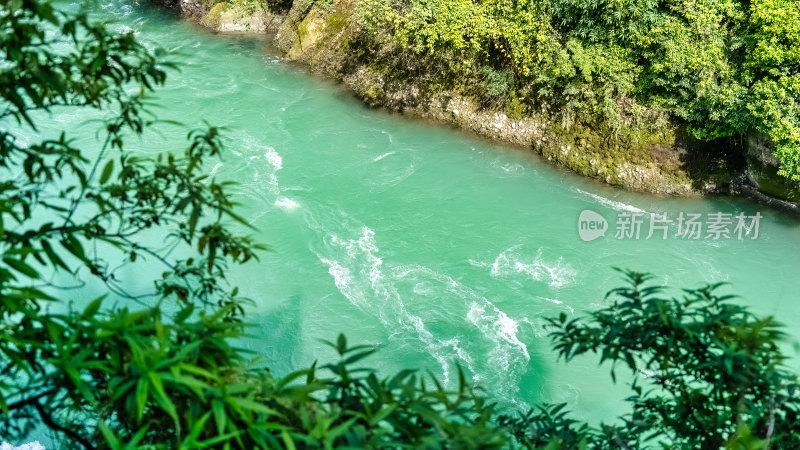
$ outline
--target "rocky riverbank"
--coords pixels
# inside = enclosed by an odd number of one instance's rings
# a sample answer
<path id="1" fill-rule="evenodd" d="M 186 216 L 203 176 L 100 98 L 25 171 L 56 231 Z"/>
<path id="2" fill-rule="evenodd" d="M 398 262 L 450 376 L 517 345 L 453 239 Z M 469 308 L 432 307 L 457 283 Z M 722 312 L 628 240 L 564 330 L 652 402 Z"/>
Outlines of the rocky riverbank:
<path id="1" fill-rule="evenodd" d="M 800 215 L 800 207 L 791 201 L 800 199 L 800 188 L 776 175 L 777 166 L 764 139 L 722 140 L 706 143 L 689 138 L 684 126 L 656 113 L 645 115 L 646 124 L 623 122 L 611 132 L 605 124 L 574 122 L 565 126 L 557 113 L 543 106 L 540 111 L 520 114 L 504 106 L 486 105 L 472 96 L 434 86 L 429 76 L 413 79 L 393 77 L 389 69 L 374 61 L 364 61 L 358 54 L 360 37 L 362 33 L 354 0 L 334 0 L 328 4 L 295 1 L 280 14 L 272 13 L 265 3 L 256 8 L 225 2 L 210 5 L 200 0 L 166 0 L 167 4 L 203 26 L 217 32 L 271 33 L 275 36 L 274 44 L 288 60 L 305 64 L 316 74 L 339 82 L 369 105 L 451 125 L 497 141 L 530 149 L 549 161 L 562 165 L 580 174 L 628 189 L 658 194 L 692 196 L 721 193 L 744 194 L 770 206 Z M 388 47 L 376 51 L 391 54 L 392 49 Z"/>

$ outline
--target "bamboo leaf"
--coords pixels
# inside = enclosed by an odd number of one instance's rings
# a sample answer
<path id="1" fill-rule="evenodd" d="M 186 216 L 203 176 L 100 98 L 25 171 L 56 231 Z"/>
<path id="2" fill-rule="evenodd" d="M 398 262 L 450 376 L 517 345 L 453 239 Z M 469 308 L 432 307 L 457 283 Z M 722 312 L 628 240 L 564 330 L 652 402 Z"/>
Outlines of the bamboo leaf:
<path id="1" fill-rule="evenodd" d="M 109 159 L 109 160 L 106 164 L 101 174 L 99 181 L 100 184 L 104 184 L 108 181 L 110 177 L 113 172 L 114 166 L 114 161 L 113 159 Z"/>

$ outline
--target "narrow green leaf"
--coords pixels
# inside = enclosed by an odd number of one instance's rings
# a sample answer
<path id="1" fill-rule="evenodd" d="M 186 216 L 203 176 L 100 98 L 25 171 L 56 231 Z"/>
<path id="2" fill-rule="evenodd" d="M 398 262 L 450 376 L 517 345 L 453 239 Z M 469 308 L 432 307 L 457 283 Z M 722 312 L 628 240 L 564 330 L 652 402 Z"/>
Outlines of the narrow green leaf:
<path id="1" fill-rule="evenodd" d="M 282 430 L 281 437 L 285 446 L 286 450 L 296 450 L 296 448 L 293 440 L 289 434 L 286 430 Z"/>
<path id="2" fill-rule="evenodd" d="M 178 419 L 176 410 L 174 405 L 164 389 L 161 377 L 157 372 L 148 372 L 148 376 L 152 385 L 156 392 L 156 400 L 162 408 L 176 423 Z"/>
<path id="3" fill-rule="evenodd" d="M 106 164 L 101 174 L 99 181 L 100 184 L 104 184 L 108 181 L 110 177 L 113 172 L 114 166 L 114 161 L 113 159 L 109 159 L 109 160 Z"/>
<path id="4" fill-rule="evenodd" d="M 6 264 L 18 272 L 31 278 L 38 279 L 39 275 L 37 271 L 32 268 L 22 261 L 14 258 L 8 257 L 4 257 L 3 260 Z"/>
<path id="5" fill-rule="evenodd" d="M 84 310 L 82 314 L 83 318 L 88 318 L 94 316 L 98 311 L 100 307 L 103 300 L 104 300 L 106 296 L 105 294 L 90 302 Z"/>
<path id="6" fill-rule="evenodd" d="M 140 377 L 137 383 L 136 394 L 137 416 L 137 420 L 141 422 L 148 398 L 149 394 L 149 384 L 148 379 L 144 377 Z"/>
<path id="7" fill-rule="evenodd" d="M 217 432 L 220 434 L 223 434 L 226 426 L 227 414 L 225 408 L 224 403 L 217 399 L 212 399 L 212 410 L 217 428 Z"/>
<path id="8" fill-rule="evenodd" d="M 110 428 L 106 425 L 104 421 L 99 421 L 98 425 L 103 436 L 111 449 L 117 449 L 119 446 L 119 440 Z"/>
<path id="9" fill-rule="evenodd" d="M 246 410 L 263 413 L 269 415 L 280 415 L 276 411 L 262 404 L 252 400 L 244 398 L 238 397 L 227 397 L 226 399 L 228 403 L 233 405 L 235 407 Z"/>
<path id="10" fill-rule="evenodd" d="M 50 244 L 47 240 L 42 240 L 40 243 L 48 258 L 51 262 L 55 268 L 61 267 L 65 270 L 69 271 L 69 268 L 63 261 L 55 252 Z"/>

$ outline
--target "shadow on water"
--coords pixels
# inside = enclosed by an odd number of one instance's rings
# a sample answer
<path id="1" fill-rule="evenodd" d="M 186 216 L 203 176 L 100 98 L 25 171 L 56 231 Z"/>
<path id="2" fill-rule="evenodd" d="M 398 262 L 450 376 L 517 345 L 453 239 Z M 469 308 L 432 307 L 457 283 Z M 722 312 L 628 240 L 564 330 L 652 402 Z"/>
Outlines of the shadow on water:
<path id="1" fill-rule="evenodd" d="M 295 356 L 301 354 L 301 330 L 303 330 L 303 319 L 304 301 L 300 294 L 292 296 L 266 312 L 258 311 L 249 312 L 252 326 L 248 331 L 248 336 L 243 343 L 247 349 L 254 351 L 259 357 L 257 365 L 267 365 L 276 376 L 282 376 L 300 368 L 301 363 Z"/>

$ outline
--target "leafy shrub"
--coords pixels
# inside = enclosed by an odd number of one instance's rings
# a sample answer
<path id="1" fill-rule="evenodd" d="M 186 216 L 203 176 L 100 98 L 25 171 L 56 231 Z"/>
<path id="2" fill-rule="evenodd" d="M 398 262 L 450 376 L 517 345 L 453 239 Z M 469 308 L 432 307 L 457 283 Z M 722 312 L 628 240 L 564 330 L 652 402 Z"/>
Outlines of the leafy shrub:
<path id="1" fill-rule="evenodd" d="M 489 66 L 484 66 L 480 68 L 479 73 L 483 79 L 484 98 L 490 103 L 501 103 L 507 97 L 513 86 L 513 75 L 510 71 L 505 69 L 501 70 L 497 70 Z"/>
<path id="2" fill-rule="evenodd" d="M 622 448 L 639 448 L 660 439 L 663 445 L 679 448 L 770 448 L 795 448 L 800 446 L 800 432 L 796 427 L 800 412 L 800 391 L 797 376 L 784 366 L 785 359 L 777 345 L 784 336 L 773 317 L 759 318 L 743 307 L 732 303 L 733 296 L 716 294 L 722 283 L 695 289 L 687 289 L 682 299 L 661 297 L 662 287 L 648 284 L 651 275 L 625 270 L 629 286 L 614 289 L 606 295 L 616 297 L 610 306 L 591 313 L 587 319 L 568 320 L 565 314 L 549 321 L 557 328 L 551 335 L 555 350 L 567 361 L 587 353 L 599 354 L 600 363 L 611 363 L 611 379 L 616 379 L 617 366 L 621 365 L 630 370 L 633 377 L 631 398 L 626 399 L 633 410 L 622 417 L 626 426 L 615 428 L 605 427 L 604 434 L 613 436 Z"/>

